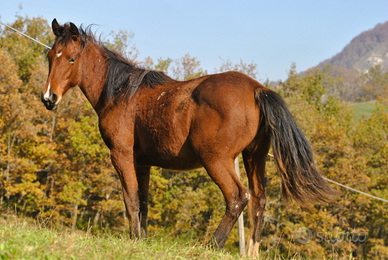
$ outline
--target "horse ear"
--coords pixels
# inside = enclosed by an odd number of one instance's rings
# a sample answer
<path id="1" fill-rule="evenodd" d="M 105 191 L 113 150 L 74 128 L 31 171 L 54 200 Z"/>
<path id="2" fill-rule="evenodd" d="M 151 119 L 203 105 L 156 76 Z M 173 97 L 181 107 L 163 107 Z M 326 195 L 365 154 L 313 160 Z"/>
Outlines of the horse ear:
<path id="1" fill-rule="evenodd" d="M 75 41 L 79 40 L 78 39 L 79 34 L 80 35 L 78 28 L 72 23 L 70 23 L 70 30 L 69 30 L 71 38 Z"/>
<path id="2" fill-rule="evenodd" d="M 52 22 L 52 30 L 55 36 L 59 37 L 60 36 L 63 34 L 63 27 L 60 26 L 56 19 L 55 18 Z"/>

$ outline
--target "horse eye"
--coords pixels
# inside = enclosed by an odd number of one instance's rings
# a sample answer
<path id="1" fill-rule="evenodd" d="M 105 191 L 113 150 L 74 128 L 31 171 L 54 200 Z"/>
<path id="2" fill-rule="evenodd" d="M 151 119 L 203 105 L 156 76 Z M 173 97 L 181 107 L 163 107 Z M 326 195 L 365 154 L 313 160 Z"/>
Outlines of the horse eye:
<path id="1" fill-rule="evenodd" d="M 71 64 L 75 62 L 75 60 L 76 59 L 72 58 L 69 60 L 69 64 L 70 62 Z"/>

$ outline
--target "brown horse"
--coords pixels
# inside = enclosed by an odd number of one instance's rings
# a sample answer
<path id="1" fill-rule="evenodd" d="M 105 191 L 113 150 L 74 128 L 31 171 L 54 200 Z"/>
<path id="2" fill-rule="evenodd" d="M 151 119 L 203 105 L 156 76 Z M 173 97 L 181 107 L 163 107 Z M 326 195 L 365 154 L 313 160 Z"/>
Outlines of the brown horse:
<path id="1" fill-rule="evenodd" d="M 272 144 L 276 163 L 282 179 L 282 191 L 284 198 L 290 196 L 303 205 L 318 202 L 328 202 L 336 192 L 328 185 L 315 168 L 312 152 L 308 141 L 293 119 L 285 103 L 280 96 L 251 78 L 239 72 L 229 72 L 207 76 L 187 81 L 176 81 L 161 72 L 145 70 L 139 67 L 119 54 L 109 50 L 87 30 L 77 27 L 71 23 L 60 26 L 54 18 L 51 28 L 56 37 L 54 45 L 48 54 L 49 64 L 49 75 L 41 98 L 47 109 L 54 109 L 68 90 L 78 85 L 97 113 L 101 135 L 111 152 L 111 159 L 121 181 L 126 209 L 132 221 L 132 232 L 135 237 L 147 236 L 147 220 L 150 167 L 155 166 L 178 170 L 188 170 L 203 166 L 209 175 L 222 191 L 226 204 L 226 211 L 211 240 L 212 246 L 222 248 L 234 224 L 249 200 L 251 229 L 248 255 L 257 254 L 260 238 L 260 232 L 266 199 L 264 188 L 264 178 L 266 158 Z M 242 152 L 249 182 L 249 192 L 241 183 L 234 169 L 234 159 Z"/>

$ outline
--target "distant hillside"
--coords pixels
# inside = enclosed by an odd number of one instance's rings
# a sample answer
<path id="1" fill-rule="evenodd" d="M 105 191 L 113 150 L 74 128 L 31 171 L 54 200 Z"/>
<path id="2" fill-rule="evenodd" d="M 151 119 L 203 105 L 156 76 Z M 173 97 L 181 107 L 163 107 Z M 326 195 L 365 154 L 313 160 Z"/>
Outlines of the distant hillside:
<path id="1" fill-rule="evenodd" d="M 360 72 L 365 72 L 374 66 L 381 65 L 382 70 L 386 71 L 388 67 L 388 22 L 376 25 L 373 29 L 363 32 L 354 38 L 352 40 L 342 51 L 331 58 L 320 63 L 317 67 L 322 68 L 325 64 L 330 64 L 335 67 L 340 67 L 348 69 L 355 69 Z"/>

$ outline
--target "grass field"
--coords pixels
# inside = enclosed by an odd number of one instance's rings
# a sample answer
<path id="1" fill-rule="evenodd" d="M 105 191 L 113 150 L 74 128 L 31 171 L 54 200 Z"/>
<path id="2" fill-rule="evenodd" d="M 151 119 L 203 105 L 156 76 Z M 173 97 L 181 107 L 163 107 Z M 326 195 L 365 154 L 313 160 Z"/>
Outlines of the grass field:
<path id="1" fill-rule="evenodd" d="M 24 219 L 17 218 L 13 216 L 8 216 L 4 217 L 0 217 L 0 259 L 105 259 L 198 259 L 243 259 L 238 256 L 220 250 L 216 251 L 210 249 L 194 243 L 188 244 L 180 244 L 168 238 L 152 238 L 135 241 L 129 239 L 128 235 L 117 236 L 113 236 L 105 234 L 98 236 L 85 232 L 78 231 L 73 234 L 66 232 L 61 233 L 49 228 L 45 227 L 44 223 L 29 223 Z"/>
<path id="2" fill-rule="evenodd" d="M 354 103 L 349 106 L 350 107 L 354 110 L 355 114 L 355 118 L 354 118 L 356 121 L 361 119 L 370 117 L 371 113 L 375 110 L 375 107 L 376 101 L 370 101 L 366 102 Z"/>
<path id="3" fill-rule="evenodd" d="M 127 234 L 117 235 L 110 235 L 106 234 L 98 235 L 93 235 L 86 231 L 78 231 L 72 234 L 68 231 L 60 232 L 46 226 L 45 222 L 29 219 L 19 218 L 12 215 L 7 215 L 4 217 L 0 217 L 0 259 L 101 259 L 105 260 L 114 259 L 143 259 L 147 260 L 154 259 L 198 259 L 202 260 L 215 259 L 252 259 L 239 256 L 239 254 L 233 254 L 220 250 L 213 250 L 194 241 L 189 243 L 178 242 L 168 237 L 154 237 L 138 240 L 131 240 Z M 262 252 L 259 259 L 266 260 L 284 260 L 288 259 L 299 260 L 307 259 L 296 255 L 290 256 L 290 258 L 279 257 L 276 253 L 269 255 L 269 252 Z M 354 259 L 351 257 L 341 256 L 335 259 Z"/>

